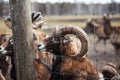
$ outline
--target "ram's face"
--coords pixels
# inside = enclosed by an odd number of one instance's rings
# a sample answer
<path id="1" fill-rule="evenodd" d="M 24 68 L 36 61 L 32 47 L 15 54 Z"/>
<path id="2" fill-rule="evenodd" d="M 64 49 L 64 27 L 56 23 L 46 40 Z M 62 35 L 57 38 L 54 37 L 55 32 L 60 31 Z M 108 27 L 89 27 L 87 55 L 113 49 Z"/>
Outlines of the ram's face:
<path id="1" fill-rule="evenodd" d="M 2 54 L 6 54 L 8 52 L 12 52 L 13 50 L 13 40 L 11 39 L 3 45 L 0 46 L 0 53 Z"/>
<path id="2" fill-rule="evenodd" d="M 4 21 L 6 25 L 10 30 L 12 27 L 11 17 L 9 16 L 7 17 L 6 17 Z"/>
<path id="3" fill-rule="evenodd" d="M 38 50 L 40 51 L 44 51 L 45 49 L 45 52 L 50 52 L 57 55 L 66 55 L 67 51 L 68 53 L 67 49 L 69 48 L 69 50 L 72 50 L 74 51 L 74 48 L 72 49 L 72 48 L 70 48 L 75 46 L 71 44 L 73 39 L 70 39 L 69 35 L 72 35 L 76 37 L 77 39 L 78 37 L 78 39 L 81 44 L 82 45 L 76 46 L 80 48 L 80 49 L 77 53 L 77 55 L 74 55 L 74 53 L 73 53 L 71 53 L 73 56 L 70 58 L 75 58 L 73 59 L 84 56 L 87 52 L 88 50 L 88 41 L 87 34 L 81 29 L 77 27 L 70 26 L 66 26 L 66 27 L 60 29 L 54 32 L 50 37 L 46 39 L 44 43 L 40 43 L 38 46 Z"/>
<path id="4" fill-rule="evenodd" d="M 13 45 L 14 43 L 12 39 L 10 39 L 7 46 L 6 45 L 6 50 L 11 51 L 13 50 Z"/>
<path id="5" fill-rule="evenodd" d="M 4 43 L 6 40 L 6 35 L 0 35 L 0 45 Z"/>
<path id="6" fill-rule="evenodd" d="M 50 51 L 54 52 L 55 51 L 56 52 L 57 50 L 57 52 L 61 50 L 63 45 L 64 47 L 65 45 L 70 43 L 72 40 L 67 36 L 56 36 L 54 37 L 50 37 L 47 39 L 46 39 L 44 44 L 39 44 L 38 46 L 38 50 L 41 51 L 44 49 L 46 49 L 46 51 Z"/>
<path id="7" fill-rule="evenodd" d="M 89 33 L 93 33 L 94 31 L 94 27 L 93 22 L 94 21 L 90 20 L 86 22 L 86 27 L 85 25 L 84 31 L 89 34 Z"/>
<path id="8" fill-rule="evenodd" d="M 102 17 L 101 22 L 105 24 L 109 24 L 110 22 L 110 18 L 107 16 L 103 16 L 103 19 Z"/>

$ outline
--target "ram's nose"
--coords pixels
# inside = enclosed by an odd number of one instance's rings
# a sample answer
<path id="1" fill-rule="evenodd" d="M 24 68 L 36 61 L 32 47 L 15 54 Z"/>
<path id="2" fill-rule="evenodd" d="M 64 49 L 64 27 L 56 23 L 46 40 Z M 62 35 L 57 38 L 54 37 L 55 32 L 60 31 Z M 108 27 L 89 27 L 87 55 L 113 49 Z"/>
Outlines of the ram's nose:
<path id="1" fill-rule="evenodd" d="M 0 52 L 4 51 L 4 47 L 2 46 L 0 46 Z"/>
<path id="2" fill-rule="evenodd" d="M 45 51 L 46 49 L 45 48 L 45 44 L 41 43 L 38 45 L 38 51 Z"/>
<path id="3" fill-rule="evenodd" d="M 0 53 L 2 54 L 6 54 L 7 52 L 3 46 L 0 46 Z"/>

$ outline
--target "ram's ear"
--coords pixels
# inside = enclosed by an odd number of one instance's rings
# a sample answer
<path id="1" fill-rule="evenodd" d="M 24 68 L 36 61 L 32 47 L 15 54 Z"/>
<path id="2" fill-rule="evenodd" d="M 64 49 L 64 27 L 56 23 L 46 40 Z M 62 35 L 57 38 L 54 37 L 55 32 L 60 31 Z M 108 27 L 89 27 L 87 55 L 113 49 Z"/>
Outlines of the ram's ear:
<path id="1" fill-rule="evenodd" d="M 34 20 L 35 12 L 32 12 L 31 16 L 32 20 L 33 23 Z"/>
<path id="2" fill-rule="evenodd" d="M 54 38 L 56 37 L 52 38 L 52 42 L 55 43 L 60 43 L 60 39 L 58 38 Z"/>

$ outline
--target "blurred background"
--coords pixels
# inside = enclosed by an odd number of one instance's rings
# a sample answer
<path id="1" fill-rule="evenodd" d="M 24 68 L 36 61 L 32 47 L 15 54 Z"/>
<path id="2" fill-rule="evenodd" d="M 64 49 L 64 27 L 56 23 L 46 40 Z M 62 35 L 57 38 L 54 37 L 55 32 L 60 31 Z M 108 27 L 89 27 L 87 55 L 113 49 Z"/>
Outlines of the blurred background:
<path id="1" fill-rule="evenodd" d="M 101 18 L 101 16 L 103 16 L 103 14 L 107 13 L 111 14 L 112 18 L 112 19 L 115 23 L 112 24 L 115 25 L 119 25 L 120 23 L 118 22 L 120 15 L 119 17 L 120 9 L 120 0 L 31 0 L 31 10 L 34 11 L 39 11 L 43 14 L 44 18 L 48 20 L 47 23 L 48 26 L 51 26 L 58 25 L 59 22 L 59 25 L 64 25 L 69 24 L 76 25 L 82 27 L 86 26 L 85 25 L 85 23 L 87 19 L 92 17 L 92 18 L 96 19 Z M 0 0 L 0 19 L 2 19 L 9 14 L 10 10 L 9 0 Z M 3 26 L 5 25 L 0 25 Z"/>

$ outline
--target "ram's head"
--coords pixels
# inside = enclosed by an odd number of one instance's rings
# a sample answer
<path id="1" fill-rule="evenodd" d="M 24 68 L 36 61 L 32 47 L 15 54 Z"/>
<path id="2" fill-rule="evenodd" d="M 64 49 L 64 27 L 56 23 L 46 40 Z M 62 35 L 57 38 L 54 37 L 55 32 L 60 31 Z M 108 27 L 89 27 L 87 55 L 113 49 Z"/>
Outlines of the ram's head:
<path id="1" fill-rule="evenodd" d="M 7 42 L 3 43 L 0 47 L 0 53 L 3 54 L 10 56 L 14 55 L 12 54 L 13 52 L 13 39 L 11 37 Z"/>
<path id="2" fill-rule="evenodd" d="M 84 56 L 87 52 L 88 50 L 88 43 L 87 36 L 83 30 L 79 28 L 75 27 L 66 27 L 62 28 L 59 30 L 55 32 L 48 38 L 43 42 L 45 43 L 40 43 L 38 46 L 38 50 L 41 51 L 45 50 L 48 51 L 52 52 L 54 54 L 58 55 L 62 55 L 69 56 L 73 58 L 80 57 Z M 74 35 L 80 40 L 81 44 L 80 46 L 79 44 L 79 48 L 81 48 L 79 52 L 77 54 L 77 52 L 73 46 L 72 41 L 72 39 L 68 38 L 70 37 L 66 35 L 70 34 Z"/>

